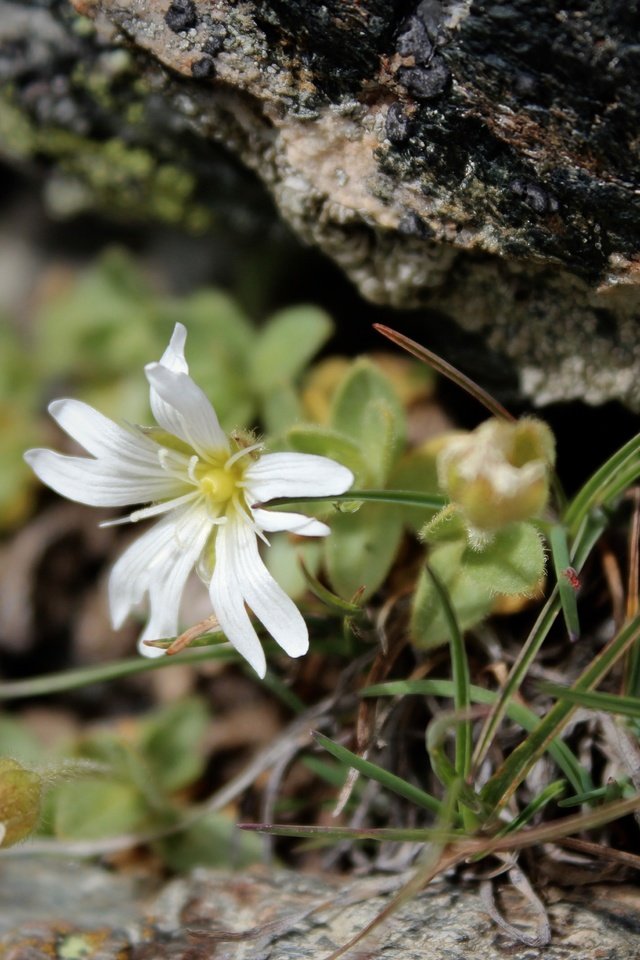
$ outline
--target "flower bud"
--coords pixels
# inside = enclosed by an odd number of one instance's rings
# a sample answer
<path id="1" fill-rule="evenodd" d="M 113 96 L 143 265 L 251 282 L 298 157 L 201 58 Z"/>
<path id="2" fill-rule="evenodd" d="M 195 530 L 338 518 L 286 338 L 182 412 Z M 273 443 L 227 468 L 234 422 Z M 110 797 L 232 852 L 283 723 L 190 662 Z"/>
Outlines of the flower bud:
<path id="1" fill-rule="evenodd" d="M 7 758 L 0 758 L 0 847 L 12 846 L 29 836 L 36 827 L 40 816 L 41 796 L 41 779 L 38 774 L 25 768 L 17 761 Z"/>
<path id="2" fill-rule="evenodd" d="M 514 423 L 493 419 L 486 421 L 471 433 L 451 440 L 438 455 L 438 479 L 443 490 L 462 511 L 471 527 L 476 531 L 490 534 L 513 522 L 522 521 L 539 515 L 546 505 L 549 493 L 550 471 L 555 459 L 555 447 L 553 435 L 547 424 L 532 418 L 526 418 Z"/>

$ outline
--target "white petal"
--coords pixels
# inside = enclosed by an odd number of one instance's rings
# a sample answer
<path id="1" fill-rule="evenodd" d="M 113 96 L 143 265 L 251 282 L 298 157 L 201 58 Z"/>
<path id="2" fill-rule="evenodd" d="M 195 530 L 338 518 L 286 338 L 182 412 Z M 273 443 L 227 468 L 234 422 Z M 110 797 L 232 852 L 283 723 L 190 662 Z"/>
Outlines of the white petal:
<path id="1" fill-rule="evenodd" d="M 287 513 L 257 508 L 252 511 L 256 523 L 264 530 L 268 532 L 289 531 L 302 536 L 327 536 L 331 531 L 327 525 L 319 521 L 304 515 L 296 513 Z"/>
<path id="2" fill-rule="evenodd" d="M 141 644 L 145 639 L 159 639 L 177 636 L 180 602 L 186 581 L 204 547 L 211 528 L 204 511 L 198 506 L 180 509 L 154 526 L 130 546 L 114 565 L 109 582 L 110 607 L 114 628 L 119 628 L 133 608 L 139 605 L 145 594 L 149 595 L 149 619 L 139 643 L 140 652 L 148 656 L 156 656 L 164 651 Z"/>
<path id="3" fill-rule="evenodd" d="M 261 678 L 266 675 L 266 659 L 259 639 L 246 611 L 235 568 L 234 531 L 235 524 L 228 524 L 219 528 L 216 538 L 216 556 L 214 569 L 210 585 L 210 597 L 215 614 L 228 640 L 247 661 Z"/>
<path id="4" fill-rule="evenodd" d="M 284 452 L 265 455 L 249 467 L 245 473 L 245 481 L 251 497 L 257 502 L 263 502 L 276 497 L 321 496 L 343 493 L 353 484 L 354 476 L 349 469 L 329 458 L 310 454 Z"/>
<path id="5" fill-rule="evenodd" d="M 147 378 L 152 388 L 152 405 L 154 390 L 157 396 L 153 412 L 159 425 L 172 434 L 185 441 L 203 456 L 216 451 L 229 451 L 228 439 L 220 427 L 215 411 L 204 393 L 187 374 L 173 371 L 156 362 L 145 367 Z"/>
<path id="6" fill-rule="evenodd" d="M 107 464 L 98 460 L 65 456 L 46 449 L 31 449 L 24 454 L 24 458 L 42 482 L 61 495 L 78 502 L 93 506 L 115 507 L 172 498 L 185 492 L 185 484 L 160 472 L 156 475 L 134 474 L 127 463 L 122 464 L 122 471 L 117 461 L 111 459 Z"/>
<path id="7" fill-rule="evenodd" d="M 188 374 L 189 370 L 184 354 L 187 331 L 183 324 L 177 323 L 174 328 L 169 344 L 159 362 L 164 367 L 176 373 Z M 155 419 L 158 424 L 162 424 L 171 418 L 171 410 L 152 386 L 150 392 L 150 405 Z"/>
<path id="8" fill-rule="evenodd" d="M 186 327 L 181 323 L 176 323 L 169 344 L 164 353 L 160 361 L 161 365 L 175 372 L 188 374 L 189 370 L 184 351 L 187 333 Z"/>
<path id="9" fill-rule="evenodd" d="M 307 652 L 309 643 L 307 626 L 296 605 L 275 581 L 260 558 L 256 536 L 250 526 L 243 522 L 230 523 L 225 530 L 237 585 L 247 604 L 271 635 L 290 657 L 298 657 Z"/>
<path id="10" fill-rule="evenodd" d="M 109 419 L 87 404 L 74 399 L 60 399 L 52 402 L 49 406 L 49 412 L 64 431 L 95 457 L 113 458 L 141 467 L 147 472 L 163 473 L 158 458 L 158 445 L 141 433 L 122 427 Z"/>

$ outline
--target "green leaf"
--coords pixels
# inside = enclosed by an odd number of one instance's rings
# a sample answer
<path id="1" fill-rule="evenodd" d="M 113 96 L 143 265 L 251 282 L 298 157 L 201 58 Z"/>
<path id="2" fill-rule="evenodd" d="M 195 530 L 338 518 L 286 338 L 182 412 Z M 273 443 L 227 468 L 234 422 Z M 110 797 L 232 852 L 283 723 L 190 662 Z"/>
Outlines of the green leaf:
<path id="1" fill-rule="evenodd" d="M 272 437 L 283 434 L 294 424 L 302 418 L 301 406 L 296 392 L 290 384 L 281 384 L 275 386 L 263 396 L 260 415 L 263 427 L 267 434 Z"/>
<path id="2" fill-rule="evenodd" d="M 492 590 L 487 585 L 468 576 L 463 560 L 467 548 L 465 540 L 441 544 L 431 550 L 429 560 L 431 566 L 446 588 L 460 629 L 465 630 L 481 621 L 490 611 L 493 604 Z M 412 641 L 422 649 L 429 649 L 443 645 L 449 638 L 449 623 L 444 610 L 441 598 L 430 577 L 423 571 L 419 579 L 414 596 L 410 627 Z"/>
<path id="3" fill-rule="evenodd" d="M 311 571 L 316 572 L 320 566 L 323 546 L 319 539 L 309 538 L 293 540 L 289 534 L 285 533 L 269 534 L 270 548 L 264 553 L 264 561 L 267 568 L 277 582 L 291 598 L 297 600 L 304 596 L 307 590 L 307 583 L 303 572 L 300 566 L 299 558 L 303 558 L 306 565 Z"/>
<path id="4" fill-rule="evenodd" d="M 197 291 L 188 297 L 162 303 L 162 312 L 169 334 L 176 322 L 183 322 L 189 331 L 188 345 L 194 347 L 190 361 L 190 370 L 195 379 L 201 381 L 193 374 L 196 369 L 204 373 L 211 354 L 221 350 L 228 358 L 232 357 L 246 369 L 245 358 L 250 355 L 256 334 L 254 327 L 236 300 L 223 291 L 212 288 L 206 288 Z"/>
<path id="5" fill-rule="evenodd" d="M 440 813 L 442 809 L 442 803 L 424 791 L 398 776 L 387 771 L 383 768 L 363 758 L 319 733 L 313 733 L 314 739 L 325 749 L 337 759 L 360 772 L 363 776 L 376 781 L 389 790 L 434 813 Z"/>
<path id="6" fill-rule="evenodd" d="M 299 565 L 309 590 L 331 611 L 343 617 L 360 618 L 367 616 L 360 603 L 353 602 L 343 599 L 323 585 L 309 570 L 301 557 Z"/>
<path id="7" fill-rule="evenodd" d="M 144 824 L 148 814 L 148 809 L 143 799 L 134 786 L 101 778 L 60 784 L 52 791 L 54 835 L 61 839 L 93 839 L 125 833 L 134 832 Z"/>
<path id="8" fill-rule="evenodd" d="M 87 383 L 105 377 L 120 377 L 123 373 L 159 357 L 161 350 L 157 333 L 158 312 L 155 298 L 133 260 L 121 250 L 111 249 L 104 254 L 98 262 L 82 273 L 73 285 L 43 305 L 38 318 L 36 349 L 37 357 L 45 376 L 55 373 L 69 374 L 72 356 L 74 374 Z"/>
<path id="9" fill-rule="evenodd" d="M 171 792 L 181 789 L 196 780 L 202 772 L 204 766 L 203 739 L 210 719 L 206 706 L 200 698 L 189 697 L 163 708 L 145 722 L 141 738 L 141 745 L 154 782 L 164 791 Z"/>
<path id="10" fill-rule="evenodd" d="M 351 371 L 342 383 L 335 396 L 332 409 L 332 426 L 355 441 L 361 449 L 368 467 L 367 483 L 378 486 L 384 485 L 390 471 L 404 450 L 406 441 L 406 416 L 396 393 L 386 377 L 369 360 L 361 359 L 355 363 Z"/>
<path id="11" fill-rule="evenodd" d="M 454 504 L 449 504 L 435 514 L 432 518 L 420 531 L 420 538 L 427 543 L 435 545 L 442 542 L 462 541 L 466 542 L 467 536 L 467 529 L 459 508 Z"/>
<path id="12" fill-rule="evenodd" d="M 545 567 L 545 555 L 541 537 L 533 525 L 525 522 L 511 524 L 497 532 L 493 540 L 483 549 L 475 550 L 469 547 L 465 550 L 461 560 L 467 577 L 478 586 L 483 586 L 494 594 L 515 595 L 528 594 L 534 591 L 544 573 Z"/>
<path id="13" fill-rule="evenodd" d="M 412 491 L 436 495 L 442 495 L 438 484 L 435 452 L 427 449 L 418 449 L 407 454 L 398 462 L 391 472 L 388 482 L 389 489 Z M 433 516 L 435 511 L 412 507 L 404 507 L 402 514 L 404 522 L 418 532 Z"/>
<path id="14" fill-rule="evenodd" d="M 356 478 L 356 483 L 362 482 L 368 473 L 368 469 L 362 452 L 357 442 L 336 430 L 312 425 L 300 425 L 288 430 L 286 436 L 287 441 L 291 448 L 297 452 L 325 456 L 337 461 L 352 470 Z"/>
<path id="15" fill-rule="evenodd" d="M 258 862 L 263 858 L 264 848 L 260 838 L 252 834 L 239 831 L 231 817 L 219 812 L 208 814 L 185 830 L 167 837 L 155 843 L 154 847 L 169 868 L 180 873 L 184 873 L 198 866 L 240 869 Z"/>
<path id="16" fill-rule="evenodd" d="M 370 596 L 384 580 L 393 562 L 402 537 L 402 522 L 395 510 L 383 504 L 365 503 L 356 514 L 336 513 L 331 519 L 332 532 L 326 543 L 326 560 L 330 581 L 336 592 L 347 599 L 352 597 L 360 587 L 364 587 L 363 599 Z"/>
<path id="17" fill-rule="evenodd" d="M 11 717 L 2 716 L 0 720 L 0 757 L 7 757 L 21 762 L 36 763 L 46 758 L 46 752 L 44 747 L 31 732 L 27 727 L 25 723 Z"/>
<path id="18" fill-rule="evenodd" d="M 282 311 L 270 318 L 254 342 L 250 356 L 251 383 L 260 393 L 267 393 L 280 384 L 291 383 L 332 334 L 333 324 L 330 317 L 322 310 L 314 306 L 295 306 Z"/>

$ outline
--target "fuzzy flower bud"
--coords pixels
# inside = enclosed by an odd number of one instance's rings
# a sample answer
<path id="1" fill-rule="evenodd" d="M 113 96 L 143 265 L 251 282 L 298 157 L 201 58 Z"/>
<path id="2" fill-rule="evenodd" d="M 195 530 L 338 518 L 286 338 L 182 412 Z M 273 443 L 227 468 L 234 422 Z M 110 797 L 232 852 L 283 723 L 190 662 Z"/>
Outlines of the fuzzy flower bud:
<path id="1" fill-rule="evenodd" d="M 453 438 L 438 455 L 437 465 L 440 487 L 461 510 L 473 531 L 489 535 L 511 523 L 526 520 L 539 515 L 547 503 L 549 493 L 550 471 L 555 461 L 555 446 L 552 432 L 546 424 L 533 418 L 525 418 L 513 423 L 495 419 L 487 420 L 471 433 Z"/>
<path id="2" fill-rule="evenodd" d="M 23 840 L 33 832 L 37 825 L 40 816 L 41 796 L 41 779 L 38 774 L 25 768 L 17 761 L 7 758 L 0 758 L 0 847 L 9 847 Z"/>

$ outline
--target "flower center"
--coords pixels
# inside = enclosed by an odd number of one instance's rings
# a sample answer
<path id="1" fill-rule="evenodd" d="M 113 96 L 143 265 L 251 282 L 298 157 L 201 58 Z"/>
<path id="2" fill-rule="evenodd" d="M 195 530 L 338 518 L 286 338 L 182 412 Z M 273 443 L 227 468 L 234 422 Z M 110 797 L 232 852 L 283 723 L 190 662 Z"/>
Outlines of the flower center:
<path id="1" fill-rule="evenodd" d="M 233 495 L 236 485 L 238 479 L 234 470 L 229 470 L 222 467 L 217 467 L 209 470 L 199 479 L 199 483 L 200 489 L 209 502 L 220 504 L 229 500 Z"/>

